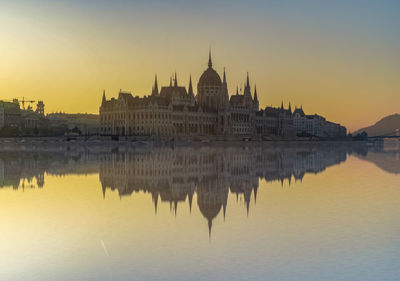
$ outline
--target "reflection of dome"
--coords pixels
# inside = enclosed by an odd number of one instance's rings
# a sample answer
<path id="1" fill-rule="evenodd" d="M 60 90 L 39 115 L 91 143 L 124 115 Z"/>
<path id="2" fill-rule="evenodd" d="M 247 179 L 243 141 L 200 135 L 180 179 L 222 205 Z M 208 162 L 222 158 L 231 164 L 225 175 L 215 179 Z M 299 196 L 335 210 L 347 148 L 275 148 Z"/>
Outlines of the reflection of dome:
<path id="1" fill-rule="evenodd" d="M 200 87 L 205 86 L 221 86 L 222 82 L 221 83 L 221 79 L 217 72 L 211 67 L 209 67 L 201 76 L 199 80 L 198 86 Z"/>
<path id="2" fill-rule="evenodd" d="M 216 202 L 203 200 L 199 199 L 201 200 L 198 200 L 198 206 L 200 211 L 206 219 L 210 221 L 212 220 L 217 216 L 221 209 L 222 205 L 223 204 Z"/>

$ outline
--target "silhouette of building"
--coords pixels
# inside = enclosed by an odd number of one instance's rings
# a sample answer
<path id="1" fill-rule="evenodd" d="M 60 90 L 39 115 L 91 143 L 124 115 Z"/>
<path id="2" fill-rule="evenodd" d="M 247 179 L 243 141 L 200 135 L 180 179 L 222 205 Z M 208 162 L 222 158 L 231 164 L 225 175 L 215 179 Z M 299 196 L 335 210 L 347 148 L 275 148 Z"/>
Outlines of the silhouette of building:
<path id="1" fill-rule="evenodd" d="M 178 84 L 177 73 L 170 80 L 170 85 L 162 87 L 159 93 L 157 77 L 156 75 L 151 94 L 143 97 L 133 97 L 131 93 L 120 91 L 118 97 L 107 100 L 104 90 L 100 110 L 100 135 L 131 136 L 149 136 L 157 138 L 196 137 L 214 137 L 224 139 L 269 137 L 291 139 L 295 137 L 295 132 L 291 109 L 284 109 L 283 105 L 279 108 L 268 107 L 260 111 L 256 87 L 255 86 L 253 95 L 251 89 L 249 75 L 247 74 L 243 95 L 237 90 L 236 94 L 229 97 L 226 74 L 224 69 L 223 80 L 214 69 L 210 51 L 207 69 L 202 74 L 197 85 L 197 96 L 193 90 L 192 80 L 190 76 L 188 90 Z"/>
<path id="2" fill-rule="evenodd" d="M 191 147 L 160 147 L 149 150 L 113 152 L 90 152 L 85 149 L 80 152 L 72 149 L 52 151 L 0 152 L 0 187 L 26 188 L 31 187 L 43 187 L 46 175 L 91 174 L 99 174 L 103 196 L 106 197 L 107 189 L 117 191 L 120 197 L 131 196 L 135 193 L 142 192 L 151 195 L 156 213 L 160 201 L 169 204 L 172 212 L 176 214 L 180 204 L 188 204 L 191 211 L 195 198 L 198 208 L 206 220 L 210 233 L 214 219 L 221 214 L 224 218 L 229 207 L 228 201 L 229 193 L 242 198 L 245 206 L 245 211 L 249 213 L 252 200 L 256 201 L 260 180 L 292 184 L 292 180 L 302 180 L 307 173 L 317 174 L 329 167 L 345 161 L 348 154 L 353 152 L 367 154 L 369 148 L 363 144 L 353 147 L 347 144 L 331 144 L 327 143 L 316 146 L 307 144 L 284 146 L 253 146 L 245 149 L 237 146 L 219 147 L 200 146 L 195 149 Z M 391 156 L 395 160 L 395 155 Z"/>
<path id="3" fill-rule="evenodd" d="M 296 130 L 296 134 L 300 136 L 312 136 L 326 138 L 342 138 L 346 136 L 347 131 L 345 127 L 339 124 L 328 121 L 323 117 L 317 114 L 311 115 L 306 115 L 304 112 L 302 107 L 298 108 L 295 108 L 295 111 L 293 113 L 293 120 L 294 126 Z"/>

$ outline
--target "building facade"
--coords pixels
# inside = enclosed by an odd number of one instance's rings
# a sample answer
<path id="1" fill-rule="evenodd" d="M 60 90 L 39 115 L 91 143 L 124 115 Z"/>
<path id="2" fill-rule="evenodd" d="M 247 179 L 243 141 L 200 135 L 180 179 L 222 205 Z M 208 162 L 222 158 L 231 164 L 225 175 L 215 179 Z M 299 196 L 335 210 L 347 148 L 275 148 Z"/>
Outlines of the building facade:
<path id="1" fill-rule="evenodd" d="M 345 138 L 347 131 L 345 127 L 339 124 L 328 121 L 323 117 L 317 114 L 311 115 L 306 115 L 301 107 L 295 109 L 293 113 L 293 122 L 296 132 L 297 136 L 309 136 L 323 138 Z"/>
<path id="2" fill-rule="evenodd" d="M 237 91 L 235 95 L 229 96 L 225 71 L 222 79 L 212 66 L 211 53 L 208 62 L 208 67 L 201 76 L 197 85 L 197 95 L 193 91 L 192 81 L 190 77 L 188 89 L 178 84 L 177 75 L 170 79 L 170 85 L 162 87 L 159 92 L 156 76 L 151 94 L 143 97 L 134 96 L 128 92 L 120 91 L 118 97 L 107 100 L 104 91 L 100 111 L 100 134 L 111 136 L 146 136 L 166 139 L 192 137 L 199 137 L 223 139 L 251 139 L 264 137 L 282 139 L 295 139 L 295 131 L 291 109 L 277 108 L 268 107 L 260 111 L 256 87 L 252 95 L 248 73 L 243 94 Z"/>

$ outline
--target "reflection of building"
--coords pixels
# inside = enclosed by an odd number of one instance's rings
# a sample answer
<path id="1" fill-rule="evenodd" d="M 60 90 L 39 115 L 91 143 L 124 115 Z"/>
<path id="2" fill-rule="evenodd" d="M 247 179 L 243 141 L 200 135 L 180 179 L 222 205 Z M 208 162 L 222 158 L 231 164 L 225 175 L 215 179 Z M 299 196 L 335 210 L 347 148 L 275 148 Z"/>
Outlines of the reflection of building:
<path id="1" fill-rule="evenodd" d="M 89 153 L 85 148 L 80 152 L 76 149 L 57 150 L 59 152 L 0 152 L 0 187 L 26 188 L 30 186 L 42 187 L 45 182 L 45 175 L 88 174 L 98 173 L 104 198 L 107 190 L 116 190 L 121 197 L 129 196 L 137 192 L 149 193 L 152 197 L 156 213 L 159 201 L 168 203 L 176 214 L 179 204 L 188 203 L 191 211 L 193 200 L 207 221 L 210 231 L 214 219 L 220 214 L 224 216 L 227 210 L 229 193 L 243 198 L 248 213 L 251 200 L 256 200 L 260 179 L 268 182 L 277 181 L 282 183 L 286 181 L 290 184 L 292 180 L 302 180 L 306 173 L 319 173 L 328 167 L 344 161 L 348 153 L 368 155 L 367 146 L 357 146 L 323 143 L 316 145 L 296 143 L 292 145 L 236 147 L 212 147 L 207 146 L 170 148 L 163 147 L 137 151 Z M 378 163 L 380 157 L 388 157 L 392 154 L 378 152 L 371 154 Z"/>
<path id="2" fill-rule="evenodd" d="M 305 146 L 291 148 L 257 147 L 246 149 L 235 147 L 226 148 L 204 147 L 194 149 L 190 147 L 174 149 L 162 148 L 143 153 L 126 152 L 122 153 L 106 154 L 100 156 L 100 180 L 102 184 L 104 197 L 107 188 L 118 190 L 119 196 L 130 195 L 134 192 L 142 191 L 151 193 L 156 210 L 159 198 L 164 202 L 169 202 L 176 212 L 179 203 L 188 200 L 191 209 L 193 194 L 196 193 L 199 210 L 207 220 L 211 231 L 212 221 L 221 211 L 225 214 L 229 192 L 243 196 L 248 213 L 252 195 L 255 201 L 260 178 L 269 181 L 291 181 L 292 177 L 301 180 L 306 173 L 317 173 L 324 170 L 328 166 L 345 161 L 348 148 L 330 147 L 326 149 Z"/>
<path id="3" fill-rule="evenodd" d="M 295 135 L 291 109 L 277 108 L 268 108 L 260 111 L 256 87 L 252 93 L 248 74 L 243 93 L 237 92 L 229 97 L 225 70 L 222 79 L 213 67 L 210 55 L 207 68 L 200 77 L 197 86 L 197 95 L 194 94 L 191 77 L 189 81 L 188 91 L 185 87 L 178 85 L 177 75 L 175 74 L 174 80 L 170 79 L 170 85 L 162 87 L 159 93 L 157 76 L 151 94 L 141 98 L 130 93 L 120 91 L 117 99 L 113 98 L 107 101 L 104 91 L 100 110 L 100 134 L 105 135 L 130 136 L 149 136 L 157 138 L 198 137 L 233 139 L 270 137 L 275 138 L 293 139 Z"/>

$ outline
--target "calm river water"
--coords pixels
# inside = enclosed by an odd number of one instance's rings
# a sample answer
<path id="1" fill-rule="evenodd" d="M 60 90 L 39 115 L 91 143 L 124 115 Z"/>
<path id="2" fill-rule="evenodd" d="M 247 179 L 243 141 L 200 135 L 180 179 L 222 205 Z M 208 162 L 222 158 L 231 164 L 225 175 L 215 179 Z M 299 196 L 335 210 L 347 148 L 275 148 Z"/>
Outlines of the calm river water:
<path id="1" fill-rule="evenodd" d="M 68 149 L 49 151 L 42 149 L 0 152 L 0 280 L 66 280 L 152 280 L 156 281 L 181 280 L 272 280 L 276 281 L 303 280 L 400 280 L 400 152 L 398 143 L 394 142 L 381 146 L 346 144 L 298 144 L 239 147 L 186 147 L 121 150 L 115 149 L 109 152 Z"/>

